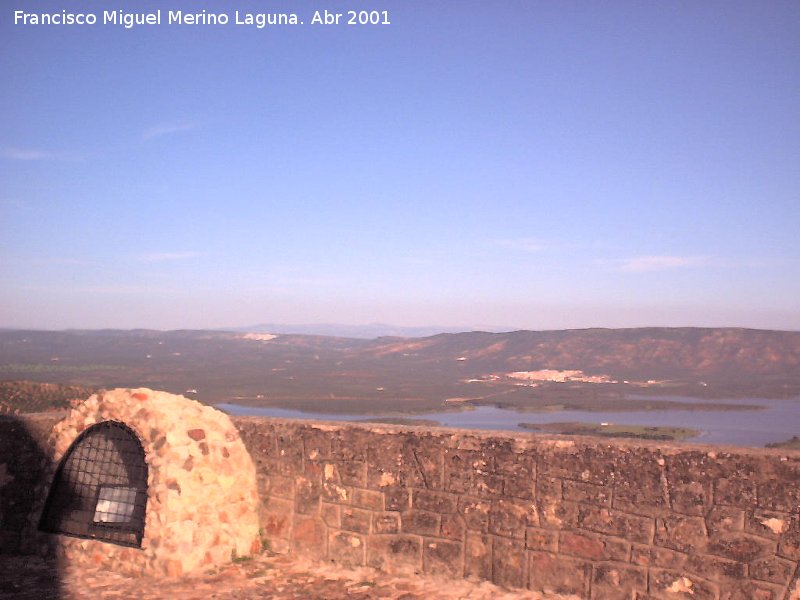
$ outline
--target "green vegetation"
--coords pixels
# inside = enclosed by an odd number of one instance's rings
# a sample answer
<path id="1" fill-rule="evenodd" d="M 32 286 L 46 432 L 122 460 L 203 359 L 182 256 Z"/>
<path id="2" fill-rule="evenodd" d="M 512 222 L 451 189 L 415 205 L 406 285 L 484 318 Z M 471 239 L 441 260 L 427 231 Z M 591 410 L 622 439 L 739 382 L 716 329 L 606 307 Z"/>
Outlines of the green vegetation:
<path id="1" fill-rule="evenodd" d="M 80 365 L 63 365 L 55 363 L 41 363 L 27 364 L 12 363 L 8 364 L 0 365 L 0 372 L 5 373 L 85 373 L 98 371 L 115 370 L 120 370 L 126 368 L 121 366 L 96 364 Z"/>
<path id="2" fill-rule="evenodd" d="M 673 427 L 658 427 L 638 425 L 631 425 L 601 424 L 574 422 L 563 422 L 546 424 L 520 423 L 520 427 L 531 430 L 566 435 L 585 435 L 603 437 L 643 439 L 665 441 L 678 441 L 697 436 L 700 432 L 696 429 Z"/>
<path id="3" fill-rule="evenodd" d="M 792 438 L 784 442 L 780 442 L 770 443 L 765 446 L 768 448 L 779 449 L 800 450 L 800 437 L 794 435 Z"/>
<path id="4" fill-rule="evenodd" d="M 231 562 L 237 564 L 252 561 L 253 557 L 249 555 L 238 556 L 236 550 L 232 548 L 231 555 Z"/>
<path id="5" fill-rule="evenodd" d="M 435 427 L 442 426 L 439 421 L 428 419 L 421 419 L 401 417 L 377 417 L 373 418 L 361 419 L 355 422 L 362 423 L 371 423 L 397 425 Z"/>
<path id="6" fill-rule="evenodd" d="M 89 387 L 25 381 L 0 381 L 0 413 L 27 413 L 66 409 L 72 400 L 87 398 L 97 390 Z"/>

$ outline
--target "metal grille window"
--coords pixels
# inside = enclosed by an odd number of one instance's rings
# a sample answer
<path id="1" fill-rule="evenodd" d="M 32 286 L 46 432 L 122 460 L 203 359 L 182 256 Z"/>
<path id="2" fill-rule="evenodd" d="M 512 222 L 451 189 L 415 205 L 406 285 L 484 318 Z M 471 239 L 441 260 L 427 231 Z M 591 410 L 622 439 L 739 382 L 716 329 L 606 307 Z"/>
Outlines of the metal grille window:
<path id="1" fill-rule="evenodd" d="M 70 447 L 57 471 L 47 499 L 40 526 L 43 531 L 106 541 L 122 545 L 140 547 L 143 535 L 147 492 L 147 467 L 143 448 L 136 434 L 124 424 L 113 421 L 105 421 L 86 430 Z"/>

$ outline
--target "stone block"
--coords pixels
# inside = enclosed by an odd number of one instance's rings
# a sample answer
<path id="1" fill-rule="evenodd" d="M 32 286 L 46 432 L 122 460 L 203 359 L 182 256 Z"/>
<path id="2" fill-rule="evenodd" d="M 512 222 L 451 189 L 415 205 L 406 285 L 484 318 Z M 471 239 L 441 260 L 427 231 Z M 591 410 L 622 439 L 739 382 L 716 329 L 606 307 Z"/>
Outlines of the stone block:
<path id="1" fill-rule="evenodd" d="M 649 588 L 650 596 L 653 600 L 717 600 L 720 592 L 719 587 L 715 584 L 693 575 L 680 571 L 665 570 L 650 568 L 650 577 Z"/>
<path id="2" fill-rule="evenodd" d="M 325 481 L 322 485 L 321 498 L 328 502 L 342 504 L 348 504 L 351 502 L 352 494 L 352 488 L 347 487 L 330 481 Z"/>
<path id="3" fill-rule="evenodd" d="M 293 499 L 295 491 L 294 480 L 294 476 L 274 475 L 270 475 L 270 492 L 271 496 L 289 499 Z"/>
<path id="4" fill-rule="evenodd" d="M 748 563 L 775 553 L 776 549 L 776 543 L 749 535 L 743 534 L 726 536 L 714 539 L 708 546 L 708 552 L 723 557 L 736 561 Z"/>
<path id="5" fill-rule="evenodd" d="M 492 497 L 501 496 L 503 493 L 504 482 L 502 477 L 493 473 L 482 473 L 473 475 L 473 480 L 470 492 L 483 497 Z"/>
<path id="6" fill-rule="evenodd" d="M 740 581 L 746 577 L 747 570 L 747 566 L 743 563 L 715 556 L 702 554 L 690 554 L 684 568 L 686 571 L 717 582 L 729 580 L 733 580 Z"/>
<path id="7" fill-rule="evenodd" d="M 293 511 L 293 502 L 282 498 L 270 497 L 263 502 L 260 516 L 261 526 L 266 536 L 278 538 L 288 539 L 290 534 Z"/>
<path id="8" fill-rule="evenodd" d="M 528 527 L 526 530 L 526 549 L 547 552 L 555 552 L 558 547 L 558 532 L 539 528 Z"/>
<path id="9" fill-rule="evenodd" d="M 492 539 L 488 535 L 472 533 L 468 531 L 466 534 L 464 556 L 464 576 L 487 580 L 491 580 L 492 568 Z"/>
<path id="10" fill-rule="evenodd" d="M 412 493 L 412 509 L 418 509 L 440 513 L 456 513 L 458 505 L 458 496 L 451 494 L 426 490 L 414 490 Z"/>
<path id="11" fill-rule="evenodd" d="M 743 509 L 727 506 L 714 506 L 706 516 L 706 526 L 710 536 L 717 536 L 721 534 L 739 531 L 743 531 L 745 519 L 745 512 Z"/>
<path id="12" fill-rule="evenodd" d="M 304 458 L 311 461 L 328 460 L 331 455 L 331 445 L 332 437 L 329 432 L 324 431 L 314 428 L 307 428 L 301 431 L 303 454 Z"/>
<path id="13" fill-rule="evenodd" d="M 685 565 L 689 555 L 660 547 L 633 544 L 631 554 L 631 563 L 638 565 L 659 567 L 665 569 L 679 570 Z"/>
<path id="14" fill-rule="evenodd" d="M 366 487 L 367 483 L 367 466 L 365 462 L 359 461 L 337 461 L 339 481 L 342 485 L 360 487 Z"/>
<path id="15" fill-rule="evenodd" d="M 712 492 L 712 484 L 709 480 L 708 482 L 688 482 L 676 484 L 670 486 L 670 495 L 672 502 L 672 510 L 684 514 L 697 516 L 701 516 L 705 514 L 709 506 Z"/>
<path id="16" fill-rule="evenodd" d="M 716 480 L 714 486 L 714 500 L 716 505 L 727 506 L 732 506 L 742 508 L 755 507 L 757 504 L 757 497 L 756 484 L 752 479 L 739 476 L 733 476 L 728 478 L 721 478 Z"/>
<path id="17" fill-rule="evenodd" d="M 591 571 L 591 563 L 583 560 L 561 556 L 549 553 L 529 551 L 529 589 L 547 594 L 574 594 L 582 598 L 586 598 L 589 590 L 589 579 Z"/>
<path id="18" fill-rule="evenodd" d="M 470 451 L 448 449 L 444 455 L 444 464 L 443 487 L 444 491 L 460 494 L 466 493 L 471 487 L 471 471 L 470 466 L 476 459 L 477 453 Z"/>
<path id="19" fill-rule="evenodd" d="M 708 543 L 705 521 L 702 517 L 695 517 L 673 514 L 656 519 L 655 544 L 664 547 L 683 552 L 691 552 L 702 551 Z"/>
<path id="20" fill-rule="evenodd" d="M 586 559 L 598 561 L 627 561 L 630 553 L 630 544 L 622 540 L 606 537 L 596 534 L 580 532 L 560 532 L 559 537 L 559 553 Z"/>
<path id="21" fill-rule="evenodd" d="M 654 531 L 654 523 L 652 519 L 645 517 L 623 513 L 619 511 L 595 507 L 579 506 L 578 511 L 578 525 L 582 528 L 592 531 L 626 539 L 632 542 L 647 544 L 653 539 Z"/>
<path id="22" fill-rule="evenodd" d="M 546 501 L 540 501 L 539 508 L 540 525 L 543 527 L 557 529 L 565 529 L 578 528 L 580 525 L 580 510 L 583 505 L 573 502 L 558 500 Z"/>
<path id="23" fill-rule="evenodd" d="M 354 488 L 352 496 L 352 505 L 376 511 L 380 511 L 384 510 L 384 495 L 382 492 L 371 490 L 358 488 Z"/>
<path id="24" fill-rule="evenodd" d="M 442 451 L 431 443 L 429 438 L 420 438 L 416 436 L 409 436 L 411 454 L 413 459 L 408 462 L 415 468 L 416 476 L 409 481 L 415 486 L 433 490 L 442 490 L 444 485 L 444 467 Z"/>
<path id="25" fill-rule="evenodd" d="M 349 567 L 363 566 L 365 563 L 365 558 L 366 538 L 360 534 L 341 531 L 330 531 L 328 541 L 328 559 L 342 566 Z"/>
<path id="26" fill-rule="evenodd" d="M 793 574 L 796 566 L 794 562 L 774 556 L 770 556 L 753 562 L 749 566 L 749 573 L 752 578 L 777 584 L 784 585 L 788 585 Z"/>
<path id="27" fill-rule="evenodd" d="M 492 545 L 492 581 L 499 586 L 522 588 L 526 587 L 527 580 L 528 564 L 524 541 L 520 541 L 498 538 L 494 538 Z"/>
<path id="28" fill-rule="evenodd" d="M 341 529 L 354 532 L 367 534 L 371 531 L 372 512 L 362 509 L 347 507 L 341 507 Z"/>
<path id="29" fill-rule="evenodd" d="M 647 568 L 615 563 L 603 563 L 595 566 L 592 575 L 591 600 L 630 600 L 645 595 L 647 590 Z"/>
<path id="30" fill-rule="evenodd" d="M 402 511 L 410 509 L 410 492 L 406 489 L 398 487 L 392 487 L 381 490 L 384 496 L 384 508 L 388 511 Z"/>
<path id="31" fill-rule="evenodd" d="M 793 519 L 792 515 L 785 513 L 773 511 L 757 510 L 746 514 L 744 531 L 763 537 L 777 539 L 790 529 Z"/>
<path id="32" fill-rule="evenodd" d="M 418 573 L 422 571 L 422 540 L 419 536 L 399 534 L 401 535 L 390 535 L 372 536 L 368 539 L 367 554 L 367 565 L 391 573 Z"/>
<path id="33" fill-rule="evenodd" d="M 784 587 L 767 583 L 755 581 L 742 581 L 725 588 L 722 588 L 721 593 L 720 600 L 784 600 Z M 795 596 L 789 596 L 787 600 L 795 600 Z"/>
<path id="34" fill-rule="evenodd" d="M 318 513 L 321 490 L 320 479 L 313 477 L 309 477 L 305 475 L 300 475 L 295 478 L 295 509 L 297 513 L 307 515 Z"/>
<path id="35" fill-rule="evenodd" d="M 341 528 L 341 506 L 339 505 L 322 502 L 320 505 L 320 516 L 325 525 L 331 528 L 337 529 Z"/>
<path id="36" fill-rule="evenodd" d="M 423 568 L 425 573 L 437 575 L 445 575 L 451 577 L 460 578 L 463 572 L 462 561 L 462 552 L 463 548 L 461 543 L 448 541 L 427 539 L 423 545 Z"/>
<path id="37" fill-rule="evenodd" d="M 324 558 L 325 554 L 325 549 L 326 527 L 318 518 L 312 517 L 296 516 L 294 522 L 291 534 L 291 540 L 294 551 L 305 556 L 308 556 L 319 559 Z"/>
<path id="38" fill-rule="evenodd" d="M 611 489 L 605 486 L 575 481 L 563 481 L 563 498 L 568 501 L 586 503 L 605 507 L 609 507 L 611 502 Z"/>
<path id="39" fill-rule="evenodd" d="M 765 482 L 757 486 L 758 507 L 766 510 L 787 512 L 797 511 L 800 506 L 800 490 L 797 485 L 787 485 L 786 481 L 796 481 L 800 480 L 800 473 L 793 473 L 794 477 L 787 477 Z"/>
<path id="40" fill-rule="evenodd" d="M 503 495 L 508 497 L 529 500 L 534 500 L 535 484 L 535 474 L 529 469 L 522 469 L 524 470 L 503 475 Z"/>
<path id="41" fill-rule="evenodd" d="M 401 513 L 401 531 L 404 533 L 413 533 L 423 535 L 438 536 L 440 531 L 441 516 L 437 514 L 419 510 L 414 510 Z"/>
<path id="42" fill-rule="evenodd" d="M 466 529 L 465 519 L 459 514 L 443 514 L 441 517 L 440 536 L 448 539 L 463 540 Z"/>
<path id="43" fill-rule="evenodd" d="M 538 512 L 535 505 L 531 502 L 516 501 L 502 499 L 492 502 L 489 512 L 489 533 L 505 537 L 518 538 L 524 538 L 526 526 L 539 526 Z"/>
<path id="44" fill-rule="evenodd" d="M 490 502 L 482 499 L 463 497 L 459 497 L 458 511 L 464 518 L 467 529 L 480 532 L 488 532 Z"/>
<path id="45" fill-rule="evenodd" d="M 399 533 L 400 529 L 400 514 L 395 512 L 385 512 L 381 513 L 374 513 L 372 516 L 372 531 L 377 534 L 392 534 Z"/>

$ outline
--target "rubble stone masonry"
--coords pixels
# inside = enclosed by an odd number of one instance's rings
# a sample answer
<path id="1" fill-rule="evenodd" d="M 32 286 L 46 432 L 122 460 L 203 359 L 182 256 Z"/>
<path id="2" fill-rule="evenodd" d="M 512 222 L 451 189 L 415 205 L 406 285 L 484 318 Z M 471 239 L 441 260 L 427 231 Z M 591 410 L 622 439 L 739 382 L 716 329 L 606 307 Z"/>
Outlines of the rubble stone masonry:
<path id="1" fill-rule="evenodd" d="M 242 417 L 233 420 L 255 463 L 258 475 L 261 525 L 273 548 L 348 566 L 368 565 L 392 572 L 412 572 L 487 579 L 501 585 L 603 600 L 782 600 L 795 597 L 800 556 L 800 453 L 760 450 L 557 438 L 523 434 L 349 424 L 335 424 Z"/>
<path id="2" fill-rule="evenodd" d="M 345 566 L 371 566 L 393 573 L 419 573 L 486 579 L 505 586 L 605 600 L 786 600 L 800 598 L 797 579 L 800 556 L 800 453 L 752 449 L 570 439 L 537 435 L 239 417 L 232 420 L 255 465 L 259 499 L 251 509 L 258 515 L 262 535 L 274 551 L 296 554 Z M 34 421 L 0 422 L 0 540 L 9 552 L 21 547 L 18 512 L 35 476 L 21 469 L 32 446 L 8 441 L 23 424 L 34 441 L 46 428 Z"/>

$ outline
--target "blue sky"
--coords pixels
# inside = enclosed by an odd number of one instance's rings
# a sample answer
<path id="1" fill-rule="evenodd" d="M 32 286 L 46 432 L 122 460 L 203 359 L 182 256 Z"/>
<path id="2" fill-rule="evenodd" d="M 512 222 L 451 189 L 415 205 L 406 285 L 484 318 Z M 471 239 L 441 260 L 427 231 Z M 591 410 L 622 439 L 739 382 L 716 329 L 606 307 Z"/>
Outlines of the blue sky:
<path id="1" fill-rule="evenodd" d="M 589 326 L 698 325 L 800 329 L 800 2 L 712 2 L 374 1 L 359 3 L 359 8 L 389 11 L 391 26 L 310 26 L 314 10 L 346 11 L 352 4 L 338 1 L 2 1 L 0 22 L 0 327 L 68 328 L 129 327 L 173 328 L 322 322 L 546 329 Z M 202 26 L 15 26 L 13 12 L 146 12 L 158 9 L 226 12 L 294 11 L 306 24 L 292 27 Z"/>

